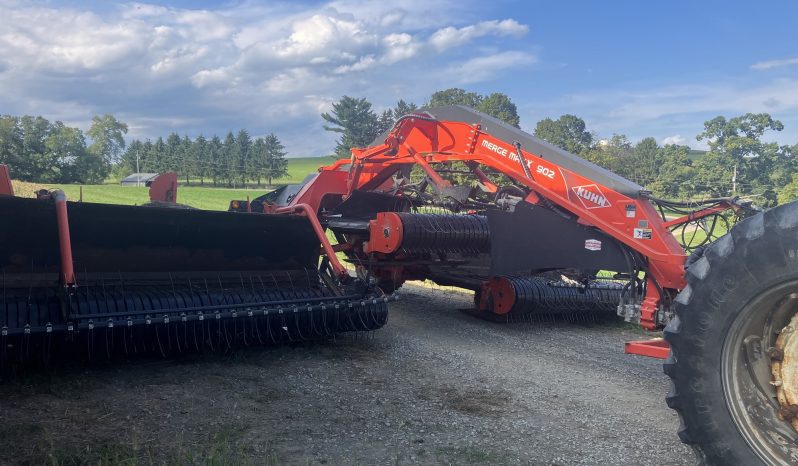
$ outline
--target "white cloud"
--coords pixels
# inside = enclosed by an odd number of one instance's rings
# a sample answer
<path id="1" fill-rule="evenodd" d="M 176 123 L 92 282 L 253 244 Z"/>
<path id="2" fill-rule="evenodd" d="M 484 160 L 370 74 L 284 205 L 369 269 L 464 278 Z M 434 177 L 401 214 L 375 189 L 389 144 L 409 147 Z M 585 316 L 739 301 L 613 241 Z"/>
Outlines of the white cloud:
<path id="1" fill-rule="evenodd" d="M 345 51 L 356 51 L 377 42 L 377 34 L 358 21 L 327 14 L 316 14 L 309 18 L 294 22 L 290 36 L 276 45 L 274 49 L 278 56 L 286 58 L 314 56 L 323 56 L 327 54 Z"/>
<path id="2" fill-rule="evenodd" d="M 757 70 L 763 70 L 794 65 L 798 65 L 798 57 L 790 58 L 775 60 L 764 61 L 755 63 L 750 66 L 750 69 Z"/>
<path id="3" fill-rule="evenodd" d="M 216 69 L 201 70 L 192 75 L 191 80 L 194 85 L 198 88 L 201 88 L 213 84 L 222 84 L 230 79 L 229 71 L 224 68 L 218 68 Z"/>
<path id="4" fill-rule="evenodd" d="M 737 83 L 716 83 L 712 85 L 696 85 L 674 86 L 639 92 L 620 93 L 614 101 L 625 103 L 611 109 L 607 116 L 626 120 L 655 119 L 670 115 L 711 112 L 772 112 L 776 110 L 794 109 L 798 108 L 798 79 L 778 79 L 768 82 L 749 85 Z"/>
<path id="5" fill-rule="evenodd" d="M 466 84 L 481 82 L 490 80 L 503 73 L 508 69 L 517 68 L 522 65 L 535 64 L 538 60 L 536 56 L 525 52 L 515 51 L 508 51 L 478 57 L 470 59 L 462 63 L 449 68 L 449 73 L 457 78 L 459 82 Z"/>
<path id="6" fill-rule="evenodd" d="M 130 124 L 132 137 L 155 136 L 174 131 L 196 134 L 222 133 L 245 126 L 254 134 L 273 132 L 282 137 L 292 156 L 329 153 L 335 135 L 323 132 L 319 113 L 344 94 L 368 97 L 380 109 L 402 98 L 420 103 L 441 86 L 451 86 L 450 65 L 462 59 L 446 49 L 482 36 L 488 47 L 498 39 L 506 49 L 516 49 L 518 40 L 528 29 L 514 20 L 486 21 L 457 29 L 449 24 L 467 25 L 467 18 L 476 7 L 456 0 L 405 0 L 399 8 L 386 2 L 362 2 L 358 0 L 335 0 L 322 4 L 231 2 L 219 8 L 195 9 L 126 2 L 110 4 L 96 10 L 80 6 L 59 6 L 54 2 L 0 2 L 0 88 L 15 91 L 0 93 L 0 105 L 4 113 L 37 114 L 86 126 L 95 113 L 114 113 Z M 464 62 L 501 69 L 506 67 L 487 56 Z M 497 73 L 477 70 L 469 83 L 500 77 Z M 506 56 L 521 63 L 531 63 L 527 55 L 517 51 Z"/>
<path id="7" fill-rule="evenodd" d="M 463 45 L 477 38 L 489 35 L 522 37 L 529 31 L 528 26 L 519 23 L 512 19 L 507 19 L 500 21 L 495 20 L 489 21 L 485 21 L 460 28 L 455 28 L 451 26 L 440 29 L 433 33 L 429 40 L 430 44 L 440 51 Z"/>
<path id="8" fill-rule="evenodd" d="M 419 52 L 421 45 L 414 40 L 412 36 L 406 33 L 389 34 L 382 39 L 386 49 L 384 59 L 385 62 L 391 64 L 403 60 L 409 59 L 413 57 Z"/>
<path id="9" fill-rule="evenodd" d="M 678 134 L 666 137 L 661 141 L 662 146 L 669 145 L 688 145 L 688 140 L 684 137 Z"/>
<path id="10" fill-rule="evenodd" d="M 609 88 L 597 88 L 590 91 L 557 98 L 547 102 L 535 102 L 534 107 L 527 105 L 521 113 L 522 121 L 532 125 L 543 117 L 568 113 L 576 114 L 585 120 L 589 129 L 605 137 L 615 133 L 626 133 L 632 141 L 652 136 L 664 144 L 673 143 L 686 144 L 694 148 L 707 149 L 706 141 L 696 141 L 695 136 L 703 130 L 703 122 L 719 115 L 730 117 L 750 112 L 766 112 L 786 123 L 784 132 L 766 134 L 765 140 L 779 140 L 792 145 L 798 136 L 798 124 L 789 121 L 798 111 L 798 79 L 738 80 L 718 80 L 710 84 L 686 84 L 628 90 L 634 86 L 627 85 L 627 89 Z"/>

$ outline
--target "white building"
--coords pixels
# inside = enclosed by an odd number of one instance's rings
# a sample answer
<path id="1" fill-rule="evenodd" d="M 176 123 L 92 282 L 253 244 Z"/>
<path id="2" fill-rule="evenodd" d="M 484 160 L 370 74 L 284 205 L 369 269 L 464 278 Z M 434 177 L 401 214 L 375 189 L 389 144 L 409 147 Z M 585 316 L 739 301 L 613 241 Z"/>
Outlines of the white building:
<path id="1" fill-rule="evenodd" d="M 126 177 L 120 181 L 120 184 L 124 186 L 145 186 L 148 181 L 151 181 L 159 175 L 156 173 L 135 173 Z"/>

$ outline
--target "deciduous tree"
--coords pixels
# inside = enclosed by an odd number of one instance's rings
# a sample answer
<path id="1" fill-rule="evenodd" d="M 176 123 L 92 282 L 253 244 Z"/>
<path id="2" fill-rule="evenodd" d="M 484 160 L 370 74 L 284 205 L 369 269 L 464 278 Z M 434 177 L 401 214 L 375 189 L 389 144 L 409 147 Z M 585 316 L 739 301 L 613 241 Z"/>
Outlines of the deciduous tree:
<path id="1" fill-rule="evenodd" d="M 587 131 L 585 121 L 575 115 L 565 114 L 554 120 L 547 118 L 538 122 L 534 131 L 534 135 L 546 141 L 567 151 L 577 155 L 581 154 L 591 147 L 593 140 L 591 133 Z"/>
<path id="2" fill-rule="evenodd" d="M 517 107 L 508 96 L 502 93 L 493 93 L 483 98 L 477 105 L 476 109 L 501 120 L 516 127 L 520 126 L 520 118 L 517 112 Z"/>

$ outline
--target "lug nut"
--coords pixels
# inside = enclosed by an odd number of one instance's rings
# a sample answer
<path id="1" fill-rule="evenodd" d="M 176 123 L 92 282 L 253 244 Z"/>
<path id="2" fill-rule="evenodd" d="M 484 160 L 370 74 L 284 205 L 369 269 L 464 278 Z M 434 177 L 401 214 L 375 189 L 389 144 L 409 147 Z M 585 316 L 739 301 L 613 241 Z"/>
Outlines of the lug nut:
<path id="1" fill-rule="evenodd" d="M 770 359 L 771 359 L 775 361 L 782 361 L 784 357 L 784 352 L 781 348 L 775 347 L 770 347 L 767 351 L 766 353 Z"/>
<path id="2" fill-rule="evenodd" d="M 798 405 L 789 405 L 787 406 L 780 406 L 778 412 L 780 418 L 786 421 L 789 421 L 795 418 L 798 414 Z"/>

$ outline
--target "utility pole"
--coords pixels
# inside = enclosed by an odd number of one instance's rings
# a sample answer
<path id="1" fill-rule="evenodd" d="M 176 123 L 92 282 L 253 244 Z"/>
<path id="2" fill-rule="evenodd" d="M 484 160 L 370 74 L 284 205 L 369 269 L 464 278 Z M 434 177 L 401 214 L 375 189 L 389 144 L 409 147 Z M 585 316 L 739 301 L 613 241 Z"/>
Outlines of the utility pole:
<path id="1" fill-rule="evenodd" d="M 735 163 L 733 172 L 732 185 L 732 196 L 736 195 L 737 187 L 737 164 Z"/>
<path id="2" fill-rule="evenodd" d="M 136 154 L 136 171 L 137 187 L 141 186 L 140 185 L 140 181 L 139 162 L 139 152 L 137 149 Z"/>

